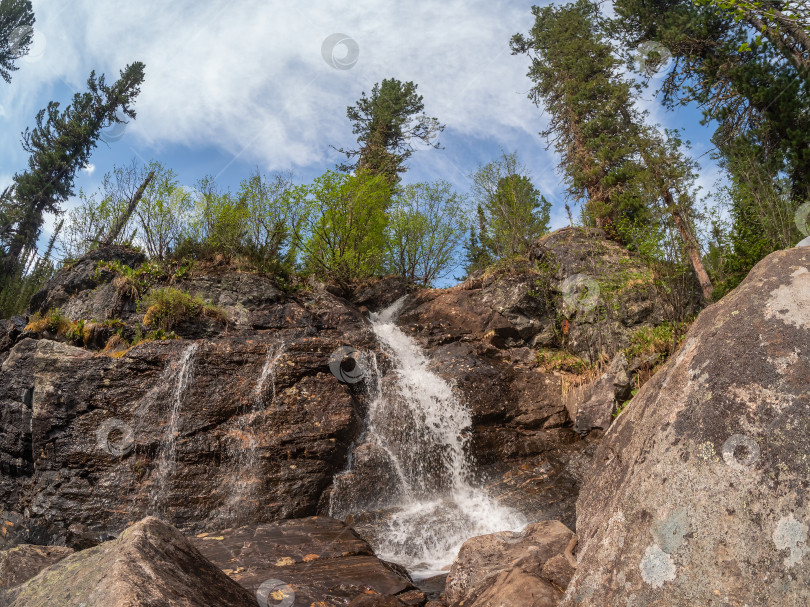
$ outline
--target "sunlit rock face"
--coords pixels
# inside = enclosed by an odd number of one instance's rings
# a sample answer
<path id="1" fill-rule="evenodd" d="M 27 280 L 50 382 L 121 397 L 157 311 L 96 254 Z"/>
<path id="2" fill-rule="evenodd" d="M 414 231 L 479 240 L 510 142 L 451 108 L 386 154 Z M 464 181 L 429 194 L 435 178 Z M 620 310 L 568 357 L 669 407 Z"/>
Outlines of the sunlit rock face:
<path id="1" fill-rule="evenodd" d="M 810 552 L 808 548 L 810 459 L 810 249 L 798 248 L 773 253 L 758 264 L 736 290 L 701 313 L 678 354 L 642 389 L 610 429 L 599 447 L 577 503 L 578 569 L 562 605 L 569 606 L 805 605 L 810 603 Z"/>

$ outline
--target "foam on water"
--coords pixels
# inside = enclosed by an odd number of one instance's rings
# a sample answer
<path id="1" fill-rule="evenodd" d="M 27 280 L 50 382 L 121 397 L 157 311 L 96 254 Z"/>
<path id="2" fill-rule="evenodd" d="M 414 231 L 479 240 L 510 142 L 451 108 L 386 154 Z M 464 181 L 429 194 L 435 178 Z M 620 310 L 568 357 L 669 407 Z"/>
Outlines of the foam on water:
<path id="1" fill-rule="evenodd" d="M 383 488 L 391 497 L 391 513 L 381 518 L 371 540 L 375 551 L 381 558 L 402 564 L 418 579 L 448 570 L 462 543 L 473 536 L 523 528 L 527 522 L 521 514 L 499 504 L 473 482 L 468 451 L 468 435 L 472 422 L 469 410 L 447 382 L 430 369 L 430 362 L 416 342 L 395 325 L 395 320 L 404 302 L 404 298 L 371 318 L 374 332 L 394 366 L 385 378 L 381 377 L 376 364 L 371 364 L 369 388 L 372 392 L 367 417 L 366 443 L 375 443 L 388 458 L 398 486 Z M 350 495 L 337 495 L 332 504 L 340 503 L 343 511 L 349 503 L 362 510 L 364 488 L 348 484 L 337 489 Z"/>

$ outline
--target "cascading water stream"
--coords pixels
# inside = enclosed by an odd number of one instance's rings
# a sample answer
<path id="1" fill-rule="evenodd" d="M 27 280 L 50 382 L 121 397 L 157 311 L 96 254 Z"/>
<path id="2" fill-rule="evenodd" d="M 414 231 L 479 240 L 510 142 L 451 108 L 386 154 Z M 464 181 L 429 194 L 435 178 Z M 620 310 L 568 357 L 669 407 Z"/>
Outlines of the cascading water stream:
<path id="1" fill-rule="evenodd" d="M 286 345 L 283 339 L 280 343 L 269 346 L 261 372 L 252 392 L 250 404 L 244 414 L 240 416 L 237 423 L 235 440 L 228 453 L 232 468 L 225 480 L 227 496 L 225 503 L 211 518 L 230 525 L 236 525 L 248 520 L 258 505 L 255 499 L 255 495 L 261 480 L 260 475 L 256 426 L 263 416 L 268 402 L 272 403 L 276 397 L 276 371 L 277 363 L 284 354 Z M 268 399 L 268 386 L 271 394 Z"/>
<path id="2" fill-rule="evenodd" d="M 176 443 L 182 403 L 188 387 L 193 377 L 195 355 L 199 348 L 199 342 L 194 342 L 188 345 L 182 355 L 170 404 L 168 423 L 164 432 L 160 447 L 158 461 L 155 472 L 156 486 L 152 500 L 152 511 L 158 512 L 165 500 L 170 477 L 174 471 L 176 464 Z"/>
<path id="3" fill-rule="evenodd" d="M 367 372 L 371 400 L 361 449 L 379 454 L 388 472 L 389 485 L 385 490 L 388 502 L 371 506 L 378 511 L 380 504 L 388 509 L 378 520 L 370 541 L 379 557 L 405 565 L 417 579 L 448 570 L 463 541 L 473 536 L 522 528 L 527 523 L 521 514 L 496 503 L 482 488 L 473 485 L 469 459 L 467 434 L 472 422 L 470 412 L 448 383 L 430 369 L 428 360 L 418 345 L 395 325 L 395 319 L 404 302 L 404 297 L 385 310 L 371 317 L 374 333 L 394 364 L 386 377 L 381 377 L 374 363 Z M 358 481 L 362 476 L 354 469 L 348 471 L 343 480 L 336 479 L 331 508 L 333 516 L 343 516 L 368 509 L 369 487 Z M 351 467 L 362 466 L 355 457 Z"/>

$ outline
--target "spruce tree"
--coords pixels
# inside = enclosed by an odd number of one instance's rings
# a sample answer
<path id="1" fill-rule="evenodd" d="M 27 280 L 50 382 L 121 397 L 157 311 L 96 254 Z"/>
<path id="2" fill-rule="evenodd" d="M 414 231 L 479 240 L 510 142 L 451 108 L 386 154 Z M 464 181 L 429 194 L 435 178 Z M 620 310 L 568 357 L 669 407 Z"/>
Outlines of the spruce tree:
<path id="1" fill-rule="evenodd" d="M 683 244 L 683 250 L 700 282 L 705 297 L 710 298 L 713 287 L 702 261 L 692 215 L 694 201 L 689 187 L 694 175 L 678 148 L 645 124 L 645 115 L 634 108 L 631 97 L 634 87 L 619 74 L 619 61 L 602 31 L 603 24 L 597 6 L 585 0 L 560 7 L 533 7 L 536 21 L 528 37 L 517 35 L 512 40 L 513 52 L 530 54 L 532 61 L 528 76 L 536 83 L 529 97 L 544 105 L 550 116 L 550 128 L 543 133 L 552 140 L 562 157 L 561 165 L 566 174 L 570 194 L 586 201 L 586 215 L 611 236 L 631 246 L 634 233 L 648 225 L 663 222 L 677 232 Z"/>
<path id="2" fill-rule="evenodd" d="M 144 65 L 137 61 L 121 72 L 119 80 L 112 85 L 107 85 L 103 75 L 97 78 L 93 71 L 88 81 L 88 92 L 74 94 L 72 103 L 61 110 L 59 102 L 52 102 L 37 114 L 35 128 L 24 131 L 22 141 L 23 147 L 29 154 L 28 170 L 14 175 L 12 188 L 4 198 L 0 213 L 0 235 L 4 249 L 4 266 L 7 271 L 20 261 L 25 248 L 35 247 L 44 218 L 45 213 L 60 214 L 62 202 L 73 194 L 73 181 L 78 171 L 86 165 L 103 128 L 136 116 L 132 105 L 139 93 L 144 74 Z"/>
<path id="3" fill-rule="evenodd" d="M 27 54 L 32 41 L 35 18 L 30 0 L 0 0 L 0 75 L 7 83 L 11 81 L 11 73 L 19 68 L 14 64 L 17 60 Z"/>

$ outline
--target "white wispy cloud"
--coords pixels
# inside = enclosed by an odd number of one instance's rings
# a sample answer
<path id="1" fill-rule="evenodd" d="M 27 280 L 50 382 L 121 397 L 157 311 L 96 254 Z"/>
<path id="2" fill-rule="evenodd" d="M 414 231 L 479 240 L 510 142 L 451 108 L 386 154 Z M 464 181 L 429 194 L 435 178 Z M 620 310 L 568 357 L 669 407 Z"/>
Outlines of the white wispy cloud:
<path id="1" fill-rule="evenodd" d="M 190 146 L 214 145 L 243 160 L 261 162 L 268 170 L 322 163 L 335 156 L 328 144 L 343 145 L 353 142 L 344 109 L 383 77 L 417 81 L 429 114 L 437 116 L 458 134 L 503 140 L 513 131 L 537 134 L 538 112 L 527 100 L 526 59 L 511 56 L 507 45 L 512 34 L 526 30 L 531 23 L 530 2 L 485 2 L 403 3 L 363 1 L 321 2 L 165 2 L 150 0 L 134 3 L 77 0 L 60 6 L 51 1 L 36 2 L 38 53 L 17 72 L 9 95 L 10 113 L 29 118 L 37 95 L 61 82 L 81 91 L 91 68 L 114 77 L 125 64 L 138 59 L 146 63 L 146 79 L 137 103 L 138 119 L 127 127 L 127 135 L 144 146 L 179 144 Z M 323 40 L 337 31 L 350 36 L 359 46 L 359 60 L 351 70 L 337 70 L 327 64 L 320 54 Z"/>

